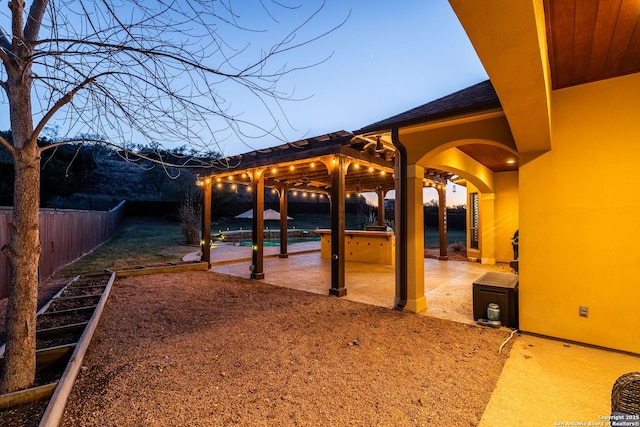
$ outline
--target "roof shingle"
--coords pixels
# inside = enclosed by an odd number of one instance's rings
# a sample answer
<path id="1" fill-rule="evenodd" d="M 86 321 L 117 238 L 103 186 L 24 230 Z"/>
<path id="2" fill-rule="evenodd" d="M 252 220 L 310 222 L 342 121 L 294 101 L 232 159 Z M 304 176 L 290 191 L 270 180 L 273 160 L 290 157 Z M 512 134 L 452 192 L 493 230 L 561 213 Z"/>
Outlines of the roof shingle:
<path id="1" fill-rule="evenodd" d="M 483 110 L 500 107 L 501 105 L 497 95 L 490 81 L 491 80 L 487 80 L 407 111 L 369 125 L 353 133 L 360 134 L 416 124 Z"/>

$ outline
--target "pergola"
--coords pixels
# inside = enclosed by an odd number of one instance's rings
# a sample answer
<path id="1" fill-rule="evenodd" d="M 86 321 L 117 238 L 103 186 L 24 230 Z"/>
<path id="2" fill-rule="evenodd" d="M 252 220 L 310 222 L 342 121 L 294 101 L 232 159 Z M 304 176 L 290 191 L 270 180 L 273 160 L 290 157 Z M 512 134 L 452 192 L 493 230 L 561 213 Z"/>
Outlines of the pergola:
<path id="1" fill-rule="evenodd" d="M 271 188 L 279 194 L 280 210 L 280 257 L 287 258 L 287 231 L 288 197 L 289 191 L 305 192 L 315 195 L 319 194 L 328 196 L 330 201 L 331 233 L 331 283 L 330 294 L 340 296 L 346 295 L 345 278 L 345 198 L 352 194 L 375 192 L 378 196 L 378 225 L 385 225 L 383 198 L 387 192 L 398 187 L 394 172 L 396 151 L 392 143 L 381 138 L 372 139 L 344 131 L 340 131 L 222 159 L 197 182 L 204 190 L 203 235 L 203 260 L 210 263 L 211 223 L 211 189 L 225 186 L 244 185 L 252 194 L 253 217 L 252 222 L 252 254 L 251 279 L 264 279 L 263 261 L 264 225 L 263 213 L 265 188 Z M 423 185 L 436 187 L 440 196 L 440 228 L 441 256 L 446 257 L 445 203 L 444 196 L 446 181 L 452 178 L 452 174 L 436 170 L 426 170 Z"/>

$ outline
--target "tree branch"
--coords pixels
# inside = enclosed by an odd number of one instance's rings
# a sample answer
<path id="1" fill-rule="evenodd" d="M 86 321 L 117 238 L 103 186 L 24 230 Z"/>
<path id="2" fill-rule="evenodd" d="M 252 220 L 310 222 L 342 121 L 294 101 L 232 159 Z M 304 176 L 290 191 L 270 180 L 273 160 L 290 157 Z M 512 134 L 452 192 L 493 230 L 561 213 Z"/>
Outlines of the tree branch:
<path id="1" fill-rule="evenodd" d="M 15 45 L 16 42 L 21 43 L 23 42 L 23 14 L 25 6 L 24 0 L 10 0 L 8 5 L 12 13 L 12 26 L 13 44 Z"/>
<path id="2" fill-rule="evenodd" d="M 83 88 L 92 83 L 98 76 L 113 74 L 108 72 L 93 76 L 88 78 L 78 85 L 72 90 L 59 99 L 53 106 L 44 116 L 39 122 L 35 129 L 29 142 L 36 145 L 38 137 L 48 122 L 55 114 L 58 111 L 64 106 L 70 102 L 75 94 Z"/>
<path id="3" fill-rule="evenodd" d="M 94 2 L 80 2 L 81 11 L 75 12 L 84 17 L 84 25 L 72 25 L 72 15 L 66 15 L 61 3 L 51 3 L 45 15 L 50 16 L 51 22 L 42 24 L 43 40 L 33 40 L 34 50 L 25 58 L 39 74 L 31 75 L 39 94 L 41 111 L 34 111 L 34 116 L 41 118 L 34 133 L 34 139 L 53 118 L 66 129 L 116 138 L 124 146 L 128 141 L 143 138 L 149 141 L 185 141 L 199 151 L 228 140 L 245 144 L 252 139 L 270 136 L 280 141 L 287 142 L 286 127 L 295 128 L 288 120 L 281 101 L 294 101 L 306 99 L 294 95 L 294 90 L 280 91 L 280 79 L 288 74 L 309 68 L 327 60 L 331 55 L 312 64 L 277 64 L 275 57 L 288 56 L 291 50 L 305 45 L 333 31 L 345 22 L 299 38 L 303 27 L 309 25 L 324 6 L 325 0 L 312 7 L 310 14 L 275 38 L 275 42 L 259 53 L 248 42 L 238 50 L 227 41 L 237 40 L 232 36 L 224 38 L 216 19 L 238 31 L 262 33 L 267 30 L 246 28 L 235 21 L 241 17 L 230 10 L 231 21 L 219 15 L 221 9 L 207 2 L 186 3 L 162 0 L 149 7 L 145 1 L 133 0 L 116 8 L 110 0 Z M 233 86 L 242 88 L 251 98 L 248 102 L 235 97 L 226 97 L 225 90 Z M 77 86 L 86 84 L 92 77 L 91 88 L 77 92 Z M 288 10 L 297 9 L 274 1 L 275 5 Z M 260 112 L 239 110 L 236 104 Z M 268 13 L 275 22 L 281 17 Z M 280 22 L 292 22 L 290 16 Z"/>
<path id="4" fill-rule="evenodd" d="M 2 146 L 9 151 L 9 152 L 13 157 L 15 154 L 15 149 L 6 139 L 1 136 L 0 137 L 0 145 Z"/>
<path id="5" fill-rule="evenodd" d="M 48 0 L 34 0 L 31 6 L 27 20 L 24 31 L 24 37 L 27 42 L 32 42 L 36 40 L 42 23 L 43 17 L 47 7 Z"/>
<path id="6" fill-rule="evenodd" d="M 0 27 L 0 53 L 1 51 L 4 56 L 6 51 L 10 51 L 11 49 L 11 42 L 9 36 L 4 29 L 4 28 Z"/>

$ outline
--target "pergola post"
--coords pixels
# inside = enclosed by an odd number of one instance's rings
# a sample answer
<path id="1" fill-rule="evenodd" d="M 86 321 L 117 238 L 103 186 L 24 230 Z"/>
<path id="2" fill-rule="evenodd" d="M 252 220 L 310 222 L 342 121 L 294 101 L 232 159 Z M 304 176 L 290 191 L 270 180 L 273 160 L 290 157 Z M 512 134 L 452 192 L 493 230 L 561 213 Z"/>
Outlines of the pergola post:
<path id="1" fill-rule="evenodd" d="M 264 178 L 261 170 L 255 170 L 251 172 L 252 184 L 252 206 L 253 210 L 252 227 L 252 254 L 251 279 L 264 279 L 263 261 L 264 257 Z"/>
<path id="2" fill-rule="evenodd" d="M 447 243 L 447 229 L 446 206 L 446 186 L 438 186 L 437 190 L 439 198 L 438 209 L 439 231 L 439 238 L 440 254 L 438 258 L 440 260 L 448 260 Z"/>
<path id="3" fill-rule="evenodd" d="M 288 189 L 285 185 L 279 188 L 280 216 L 280 249 L 279 258 L 288 258 L 288 222 L 287 218 L 288 214 Z"/>
<path id="4" fill-rule="evenodd" d="M 384 201 L 385 191 L 383 188 L 379 187 L 377 190 L 378 201 L 377 224 L 379 226 L 384 226 L 385 224 L 385 212 Z"/>
<path id="5" fill-rule="evenodd" d="M 346 173 L 345 160 L 343 156 L 336 156 L 332 171 L 331 198 L 331 261 L 331 287 L 328 294 L 341 297 L 347 294 L 347 290 L 345 286 L 345 250 L 344 246 L 345 226 L 345 177 Z"/>
<path id="6" fill-rule="evenodd" d="M 210 177 L 207 177 L 202 180 L 203 192 L 203 204 L 202 227 L 202 255 L 201 260 L 207 262 L 208 268 L 211 268 L 211 210 L 212 188 L 212 182 Z"/>

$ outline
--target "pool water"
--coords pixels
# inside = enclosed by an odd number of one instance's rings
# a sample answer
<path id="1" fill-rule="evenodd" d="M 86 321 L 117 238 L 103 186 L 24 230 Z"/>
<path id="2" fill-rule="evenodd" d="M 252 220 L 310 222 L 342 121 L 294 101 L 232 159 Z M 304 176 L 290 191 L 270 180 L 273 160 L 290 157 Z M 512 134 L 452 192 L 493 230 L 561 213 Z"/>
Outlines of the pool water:
<path id="1" fill-rule="evenodd" d="M 314 238 L 295 237 L 291 237 L 286 240 L 288 244 L 305 242 L 320 241 L 320 237 Z M 265 239 L 263 246 L 266 247 L 280 246 L 280 239 L 271 239 L 269 240 Z M 242 241 L 235 244 L 241 246 L 252 246 L 252 241 Z"/>
<path id="2" fill-rule="evenodd" d="M 425 227 L 424 236 L 425 247 L 439 247 L 439 233 L 437 228 L 429 227 Z M 463 230 L 449 230 L 447 236 L 448 244 L 453 244 L 459 242 L 466 243 L 466 232 Z M 288 237 L 288 244 L 295 243 L 315 241 L 319 241 L 321 237 Z M 280 246 L 279 238 L 264 239 L 264 247 Z M 236 245 L 241 246 L 252 246 L 252 240 L 244 240 L 246 241 L 235 242 Z"/>

